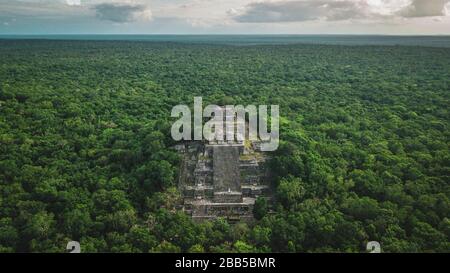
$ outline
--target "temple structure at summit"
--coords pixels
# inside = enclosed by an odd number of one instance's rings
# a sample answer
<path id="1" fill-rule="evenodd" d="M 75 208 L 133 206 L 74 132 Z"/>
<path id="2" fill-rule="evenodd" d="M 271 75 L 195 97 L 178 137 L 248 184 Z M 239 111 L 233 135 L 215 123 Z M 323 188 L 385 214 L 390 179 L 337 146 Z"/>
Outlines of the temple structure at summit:
<path id="1" fill-rule="evenodd" d="M 234 141 L 193 141 L 175 146 L 182 155 L 182 163 L 179 180 L 179 188 L 183 195 L 183 209 L 196 220 L 204 220 L 222 217 L 230 221 L 253 220 L 253 206 L 257 197 L 270 198 L 270 192 L 266 164 L 267 156 L 259 150 L 259 142 L 232 140 Z"/>

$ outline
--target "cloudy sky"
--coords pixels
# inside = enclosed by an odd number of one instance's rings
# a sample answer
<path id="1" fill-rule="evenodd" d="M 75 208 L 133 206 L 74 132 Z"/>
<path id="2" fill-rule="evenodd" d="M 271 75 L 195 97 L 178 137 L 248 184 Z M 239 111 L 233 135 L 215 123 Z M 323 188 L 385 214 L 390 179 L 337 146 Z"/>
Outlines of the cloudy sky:
<path id="1" fill-rule="evenodd" d="M 450 0 L 0 0 L 0 34 L 261 34 L 265 33 L 280 34 L 450 34 Z"/>

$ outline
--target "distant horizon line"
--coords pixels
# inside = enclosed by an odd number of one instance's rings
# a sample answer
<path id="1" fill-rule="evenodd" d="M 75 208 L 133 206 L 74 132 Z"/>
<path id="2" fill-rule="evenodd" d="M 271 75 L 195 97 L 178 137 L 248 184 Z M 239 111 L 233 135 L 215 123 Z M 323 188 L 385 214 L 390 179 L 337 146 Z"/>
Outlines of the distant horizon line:
<path id="1" fill-rule="evenodd" d="M 270 33 L 266 33 L 258 34 L 254 33 L 244 34 L 246 33 L 238 34 L 228 34 L 208 33 L 204 34 L 186 33 L 181 34 L 179 33 L 165 33 L 143 34 L 136 33 L 128 34 L 113 33 L 111 34 L 100 33 L 96 34 L 74 33 L 65 33 L 43 34 L 27 34 L 13 33 L 15 34 L 0 33 L 0 36 L 82 36 L 146 36 L 381 36 L 404 37 L 422 37 L 445 36 L 450 36 L 450 34 L 349 34 L 345 33 L 327 34 L 288 34 Z"/>

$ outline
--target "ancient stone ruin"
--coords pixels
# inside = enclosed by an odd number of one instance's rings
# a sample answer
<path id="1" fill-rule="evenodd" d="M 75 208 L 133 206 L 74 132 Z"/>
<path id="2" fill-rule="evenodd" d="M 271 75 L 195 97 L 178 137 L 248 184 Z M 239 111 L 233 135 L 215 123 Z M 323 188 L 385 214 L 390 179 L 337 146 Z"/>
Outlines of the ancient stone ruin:
<path id="1" fill-rule="evenodd" d="M 266 163 L 268 157 L 259 150 L 260 145 L 258 141 L 251 142 L 247 140 L 239 141 L 193 141 L 175 146 L 182 155 L 182 163 L 179 180 L 179 188 L 183 195 L 184 202 L 183 209 L 192 216 L 193 220 L 205 220 L 223 217 L 230 221 L 238 221 L 242 220 L 251 221 L 253 217 L 253 208 L 256 198 L 261 197 L 270 199 L 270 193 Z"/>

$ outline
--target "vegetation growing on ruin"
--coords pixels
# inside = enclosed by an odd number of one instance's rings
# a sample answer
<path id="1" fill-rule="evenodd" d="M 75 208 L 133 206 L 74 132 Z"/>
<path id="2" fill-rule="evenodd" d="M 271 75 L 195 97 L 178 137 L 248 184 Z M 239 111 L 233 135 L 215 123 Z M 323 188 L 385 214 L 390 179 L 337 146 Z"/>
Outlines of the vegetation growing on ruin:
<path id="1" fill-rule="evenodd" d="M 450 49 L 417 47 L 294 45 L 227 46 L 223 45 L 98 41 L 6 41 L 0 41 L 0 252 L 63 252 L 68 241 L 80 241 L 83 252 L 319 252 L 337 251 L 362 252 L 367 241 L 379 241 L 385 252 L 412 251 L 442 252 L 450 250 L 450 178 L 449 127 Z M 280 148 L 273 155 L 271 165 L 277 200 L 270 213 L 262 200 L 254 210 L 259 220 L 254 224 L 229 224 L 223 220 L 194 224 L 190 218 L 175 208 L 181 198 L 175 187 L 180 163 L 177 152 L 168 148 L 174 144 L 170 137 L 170 109 L 177 104 L 192 104 L 194 96 L 203 96 L 204 103 L 230 101 L 236 104 L 278 104 L 282 115 Z"/>

